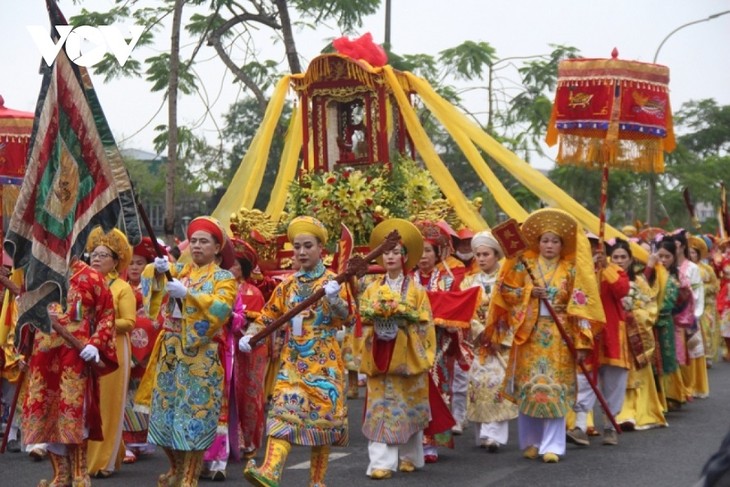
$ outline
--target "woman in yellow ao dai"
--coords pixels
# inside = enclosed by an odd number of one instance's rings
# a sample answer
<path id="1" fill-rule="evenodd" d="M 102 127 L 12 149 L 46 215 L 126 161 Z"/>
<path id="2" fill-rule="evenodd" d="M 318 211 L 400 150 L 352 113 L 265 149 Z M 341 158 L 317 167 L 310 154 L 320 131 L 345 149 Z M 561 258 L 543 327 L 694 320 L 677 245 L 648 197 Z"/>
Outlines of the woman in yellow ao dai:
<path id="1" fill-rule="evenodd" d="M 519 258 L 507 259 L 500 273 L 496 289 L 493 294 L 487 321 L 487 332 L 495 345 L 500 344 L 507 333 L 513 333 L 514 337 L 502 393 L 519 406 L 518 425 L 520 446 L 526 458 L 533 459 L 541 455 L 545 463 L 557 463 L 565 451 L 565 415 L 575 402 L 576 392 L 576 358 L 572 356 L 543 300 L 550 303 L 576 348 L 580 359 L 593 347 L 591 323 L 604 323 L 605 318 L 594 273 L 589 244 L 574 218 L 564 211 L 555 209 L 543 209 L 532 212 L 521 228 L 530 248 Z M 532 271 L 537 281 L 533 283 L 526 266 Z"/>
<path id="2" fill-rule="evenodd" d="M 394 249 L 384 253 L 380 260 L 387 273 L 369 285 L 362 295 L 360 308 L 363 319 L 362 335 L 355 334 L 354 356 L 359 363 L 359 371 L 367 375 L 367 399 L 362 429 L 369 442 L 368 450 L 370 459 L 366 474 L 374 479 L 389 478 L 397 468 L 404 472 L 411 472 L 424 465 L 423 442 L 423 430 L 428 426 L 430 418 L 428 373 L 435 358 L 436 340 L 427 293 L 403 269 L 412 268 L 421 257 L 423 244 L 420 233 L 416 227 L 406 220 L 392 219 L 380 223 L 374 230 L 370 240 L 371 249 L 379 245 L 391 230 L 397 229 L 402 240 Z"/>

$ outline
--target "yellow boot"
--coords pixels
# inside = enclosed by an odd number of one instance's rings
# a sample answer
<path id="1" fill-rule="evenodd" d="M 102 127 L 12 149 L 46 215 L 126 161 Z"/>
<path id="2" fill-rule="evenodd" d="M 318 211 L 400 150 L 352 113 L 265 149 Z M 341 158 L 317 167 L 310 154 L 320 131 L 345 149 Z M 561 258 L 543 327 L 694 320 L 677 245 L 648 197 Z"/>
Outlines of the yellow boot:
<path id="1" fill-rule="evenodd" d="M 291 447 L 290 443 L 286 440 L 270 437 L 268 439 L 266 453 L 262 467 L 256 467 L 255 460 L 249 460 L 244 470 L 244 477 L 252 484 L 259 487 L 279 487 L 279 483 L 285 462 Z"/>
<path id="2" fill-rule="evenodd" d="M 197 487 L 200 474 L 203 462 L 204 451 L 187 451 L 179 453 L 183 458 L 182 466 L 180 474 L 181 474 L 181 479 L 180 487 Z"/>
<path id="3" fill-rule="evenodd" d="M 50 483 L 46 480 L 41 480 L 37 487 L 71 487 L 71 473 L 70 460 L 68 456 L 58 455 L 48 451 L 54 474 L 53 478 Z"/>
<path id="4" fill-rule="evenodd" d="M 90 487 L 91 485 L 90 477 L 87 470 L 87 441 L 82 442 L 84 443 L 78 444 L 67 445 L 69 454 L 72 485 L 72 487 Z"/>
<path id="5" fill-rule="evenodd" d="M 310 487 L 326 487 L 324 483 L 324 479 L 327 471 L 330 449 L 329 445 L 323 445 L 321 446 L 314 446 L 311 451 L 310 482 Z"/>
<path id="6" fill-rule="evenodd" d="M 170 468 L 167 473 L 161 474 L 158 478 L 158 487 L 173 487 L 179 485 L 182 474 L 182 465 L 184 458 L 184 453 L 179 451 L 167 448 L 163 448 L 163 449 L 170 463 Z"/>

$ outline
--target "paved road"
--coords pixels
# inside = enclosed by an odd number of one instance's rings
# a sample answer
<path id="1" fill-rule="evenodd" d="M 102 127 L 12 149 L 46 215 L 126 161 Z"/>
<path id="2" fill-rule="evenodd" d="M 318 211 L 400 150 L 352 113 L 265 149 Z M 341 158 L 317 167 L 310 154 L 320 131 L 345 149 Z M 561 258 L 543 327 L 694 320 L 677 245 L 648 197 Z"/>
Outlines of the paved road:
<path id="1" fill-rule="evenodd" d="M 466 487 L 538 485 L 542 487 L 565 486 L 615 487 L 620 486 L 691 486 L 696 482 L 704 462 L 717 448 L 730 427 L 730 364 L 720 363 L 710 370 L 711 394 L 709 398 L 692 402 L 681 411 L 668 414 L 669 428 L 623 434 L 617 447 L 602 446 L 599 438 L 594 438 L 592 447 L 584 448 L 569 444 L 567 454 L 559 464 L 550 465 L 522 459 L 516 443 L 516 427 L 511 428 L 509 445 L 497 454 L 490 454 L 472 445 L 473 431 L 469 427 L 464 435 L 456 438 L 456 449 L 442 451 L 439 463 L 411 474 L 396 473 L 392 479 L 382 482 L 392 487 L 401 486 L 416 487 L 456 485 Z M 363 400 L 350 400 L 351 446 L 334 450 L 327 478 L 328 487 L 351 487 L 379 484 L 365 477 L 367 462 L 367 443 L 359 429 Z M 47 461 L 38 463 L 31 461 L 25 454 L 7 454 L 0 456 L 0 485 L 4 487 L 34 487 L 39 479 L 50 476 L 51 468 Z M 103 487 L 154 486 L 157 475 L 165 470 L 167 462 L 163 453 L 159 452 L 132 465 L 124 465 L 119 473 L 108 479 L 93 479 L 93 485 Z M 282 479 L 282 487 L 303 487 L 308 485 L 308 448 L 294 447 Z M 243 479 L 241 463 L 231 463 L 226 483 L 201 481 L 201 486 L 226 485 L 247 485 Z"/>

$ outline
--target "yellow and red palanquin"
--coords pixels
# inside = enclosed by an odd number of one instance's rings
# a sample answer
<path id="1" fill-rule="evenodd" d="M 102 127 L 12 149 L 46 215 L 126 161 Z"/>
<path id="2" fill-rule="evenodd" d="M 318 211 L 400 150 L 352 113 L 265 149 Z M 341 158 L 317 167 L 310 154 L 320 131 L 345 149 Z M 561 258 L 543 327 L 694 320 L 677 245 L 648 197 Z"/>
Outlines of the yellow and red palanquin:
<path id="1" fill-rule="evenodd" d="M 576 395 L 576 363 L 551 316 L 541 311 L 540 301 L 530 295 L 534 286 L 524 263 L 537 270 L 539 260 L 543 269 L 552 267 L 533 250 L 528 250 L 523 257 L 525 263 L 516 259 L 508 259 L 501 270 L 496 291 L 493 295 L 487 322 L 488 333 L 495 345 L 500 344 L 508 333 L 515 334 L 502 390 L 504 395 L 518 405 L 519 412 L 528 416 L 547 419 L 561 418 L 573 407 Z M 591 317 L 599 317 L 600 299 L 595 291 L 580 286 L 576 281 L 576 260 L 560 258 L 551 269 L 545 272 L 540 286 L 547 288 L 548 299 L 572 340 L 577 350 L 590 350 L 594 346 L 590 321 Z"/>
<path id="2" fill-rule="evenodd" d="M 0 380 L 4 379 L 11 383 L 17 383 L 20 378 L 20 364 L 21 356 L 18 349 L 23 345 L 21 343 L 16 345 L 15 340 L 16 324 L 18 316 L 18 307 L 14 291 L 5 286 L 2 302 L 2 308 L 0 312 Z M 23 273 L 22 269 L 15 269 L 7 278 L 10 282 L 16 286 L 15 291 L 22 289 L 23 283 Z"/>
<path id="3" fill-rule="evenodd" d="M 29 365 L 27 391 L 23 412 L 21 427 L 25 443 L 49 443 L 80 444 L 86 439 L 85 428 L 88 428 L 88 439 L 102 440 L 101 419 L 99 414 L 98 377 L 90 371 L 90 366 L 80 358 L 79 352 L 58 335 L 54 330 L 50 334 L 36 333 Z M 98 350 L 105 372 L 111 373 L 118 367 L 116 355 L 113 299 L 102 275 L 78 259 L 71 264 L 67 305 L 67 309 L 59 314 L 58 322 L 83 343 L 95 346 Z"/>
<path id="4" fill-rule="evenodd" d="M 218 351 L 224 325 L 230 316 L 236 293 L 236 283 L 232 274 L 213 263 L 200 267 L 193 263 L 185 264 L 178 263 L 170 267 L 171 275 L 179 280 L 189 289 L 183 300 L 183 316 L 177 314 L 175 300 L 169 299 L 165 313 L 165 323 L 150 361 L 151 373 L 154 381 L 151 388 L 150 419 L 148 441 L 166 448 L 183 451 L 202 451 L 211 446 L 216 433 L 223 396 L 223 370 Z M 141 284 L 148 316 L 156 316 L 165 295 L 166 279 L 164 275 L 155 276 L 154 265 L 148 265 L 143 272 Z M 141 386 L 135 402 L 144 404 L 145 387 Z"/>
<path id="5" fill-rule="evenodd" d="M 402 289 L 395 291 L 401 293 L 401 301 L 418 320 L 413 322 L 398 318 L 398 330 L 395 340 L 385 341 L 376 338 L 373 319 L 363 319 L 362 337 L 354 337 L 353 355 L 360 372 L 367 374 L 367 399 L 362 429 L 364 436 L 371 441 L 389 444 L 405 444 L 414 433 L 426 429 L 431 418 L 431 409 L 429 405 L 429 385 L 428 374 L 436 355 L 436 337 L 427 295 L 423 289 L 416 285 L 410 276 L 403 281 Z M 367 287 L 361 297 L 360 310 L 368 309 L 377 298 L 378 288 L 384 283 L 379 279 Z"/>
<path id="6" fill-rule="evenodd" d="M 234 342 L 235 356 L 233 374 L 233 391 L 239 426 L 243 449 L 249 451 L 260 448 L 264 430 L 264 417 L 266 397 L 264 391 L 266 373 L 269 361 L 270 347 L 266 346 L 260 346 L 248 353 L 240 352 Z M 247 332 L 249 320 L 254 321 L 258 316 L 265 303 L 263 295 L 256 285 L 243 281 L 239 286 L 238 294 L 233 308 L 232 325 L 231 333 L 236 343 L 241 336 Z"/>
<path id="7" fill-rule="evenodd" d="M 117 360 L 119 367 L 113 373 L 107 374 L 100 379 L 100 408 L 102 419 L 103 441 L 92 441 L 88 442 L 87 463 L 89 474 L 93 475 L 102 470 L 111 471 L 119 469 L 124 453 L 122 436 L 124 415 L 124 408 L 128 388 L 131 363 L 131 356 L 130 333 L 134 327 L 136 314 L 136 302 L 132 288 L 126 281 L 119 279 L 117 273 L 113 272 L 106 276 L 106 282 L 113 296 L 115 320 L 115 340 Z"/>
<path id="8" fill-rule="evenodd" d="M 273 389 L 267 421 L 267 435 L 293 444 L 310 446 L 331 445 L 345 446 L 348 442 L 347 405 L 344 394 L 345 382 L 345 370 L 340 348 L 335 336 L 338 329 L 347 321 L 349 313 L 342 289 L 341 304 L 332 305 L 324 298 L 301 313 L 302 319 L 301 334 L 297 336 L 292 329 L 281 351 L 281 364 Z M 301 270 L 288 277 L 277 287 L 256 321 L 249 328 L 247 334 L 254 334 L 303 301 L 335 276 L 333 272 L 325 269 L 321 261 L 309 272 Z"/>

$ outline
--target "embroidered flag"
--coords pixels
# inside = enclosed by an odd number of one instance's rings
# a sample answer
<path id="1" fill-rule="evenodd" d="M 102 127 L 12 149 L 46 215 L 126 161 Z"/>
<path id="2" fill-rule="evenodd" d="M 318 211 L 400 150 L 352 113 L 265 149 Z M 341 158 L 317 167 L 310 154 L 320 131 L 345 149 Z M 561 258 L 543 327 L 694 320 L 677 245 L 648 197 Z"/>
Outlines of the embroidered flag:
<path id="1" fill-rule="evenodd" d="M 43 80 L 36 108 L 26 173 L 4 245 L 13 259 L 14 267 L 25 269 L 26 291 L 20 298 L 18 329 L 29 323 L 47 333 L 52 329 L 46 308 L 51 302 L 59 302 L 65 307 L 69 265 L 71 258 L 82 254 L 89 232 L 99 224 L 106 231 L 117 225 L 126 234 L 132 247 L 141 241 L 141 232 L 133 190 L 122 159 L 101 108 L 87 70 L 71 63 L 62 48 L 51 68 L 44 65 Z M 67 23 L 53 0 L 46 0 L 52 25 L 62 25 Z"/>

